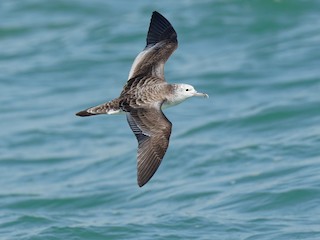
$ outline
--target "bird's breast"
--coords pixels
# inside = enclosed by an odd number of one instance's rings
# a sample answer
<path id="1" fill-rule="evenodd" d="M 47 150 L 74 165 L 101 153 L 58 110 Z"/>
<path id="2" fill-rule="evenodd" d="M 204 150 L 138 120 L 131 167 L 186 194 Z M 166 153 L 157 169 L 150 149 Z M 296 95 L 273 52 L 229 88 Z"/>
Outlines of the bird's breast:
<path id="1" fill-rule="evenodd" d="M 167 108 L 172 107 L 181 103 L 182 102 L 184 101 L 182 100 L 165 100 L 163 104 L 162 105 L 162 109 L 166 109 Z"/>

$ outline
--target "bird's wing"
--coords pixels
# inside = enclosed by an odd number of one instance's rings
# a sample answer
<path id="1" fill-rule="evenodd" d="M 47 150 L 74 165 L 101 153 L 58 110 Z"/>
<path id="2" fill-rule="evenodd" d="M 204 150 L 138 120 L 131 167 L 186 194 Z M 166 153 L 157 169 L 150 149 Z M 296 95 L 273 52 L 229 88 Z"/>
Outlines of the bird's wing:
<path id="1" fill-rule="evenodd" d="M 130 71 L 128 79 L 134 78 L 139 75 L 151 75 L 160 78 L 164 81 L 164 65 L 167 60 L 177 47 L 178 46 L 177 35 L 174 29 L 168 20 L 159 13 L 155 11 L 152 15 L 147 37 L 146 42 L 146 46 L 144 50 L 136 57 Z"/>
<path id="2" fill-rule="evenodd" d="M 137 168 L 137 173 L 138 185 L 141 187 L 147 183 L 151 178 L 154 174 L 158 168 L 165 154 L 168 147 L 171 132 L 172 124 L 166 117 L 161 110 L 161 103 L 158 108 L 131 108 L 127 113 L 127 120 L 131 129 L 135 135 L 138 141 Z"/>

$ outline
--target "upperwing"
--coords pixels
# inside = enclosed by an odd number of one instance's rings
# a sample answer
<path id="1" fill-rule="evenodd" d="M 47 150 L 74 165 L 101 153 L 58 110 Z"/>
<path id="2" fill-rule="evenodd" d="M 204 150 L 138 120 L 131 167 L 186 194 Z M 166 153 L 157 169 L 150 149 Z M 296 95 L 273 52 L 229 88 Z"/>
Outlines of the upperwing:
<path id="1" fill-rule="evenodd" d="M 164 65 L 170 56 L 178 46 L 177 35 L 174 29 L 168 20 L 159 13 L 155 11 L 152 15 L 147 37 L 146 42 L 146 46 L 144 50 L 138 54 L 134 61 L 130 71 L 128 79 L 130 79 L 138 75 L 142 74 L 155 76 L 160 78 L 164 80 Z"/>

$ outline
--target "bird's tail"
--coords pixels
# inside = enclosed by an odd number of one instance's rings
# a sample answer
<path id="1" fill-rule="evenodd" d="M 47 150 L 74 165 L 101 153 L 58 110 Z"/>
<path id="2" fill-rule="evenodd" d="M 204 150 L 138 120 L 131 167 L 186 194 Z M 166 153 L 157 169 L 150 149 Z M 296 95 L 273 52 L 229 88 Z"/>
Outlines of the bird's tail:
<path id="1" fill-rule="evenodd" d="M 101 114 L 116 114 L 121 113 L 121 110 L 119 106 L 119 99 L 114 99 L 114 100 L 98 105 L 84 110 L 77 113 L 75 114 L 78 116 L 84 117 L 96 115 Z"/>

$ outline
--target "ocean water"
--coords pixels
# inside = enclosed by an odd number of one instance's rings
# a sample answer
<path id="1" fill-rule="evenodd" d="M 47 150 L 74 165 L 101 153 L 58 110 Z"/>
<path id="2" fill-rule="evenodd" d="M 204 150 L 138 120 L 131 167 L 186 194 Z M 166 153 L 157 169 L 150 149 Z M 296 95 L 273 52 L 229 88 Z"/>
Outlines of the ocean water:
<path id="1" fill-rule="evenodd" d="M 144 1 L 63 0 L 53 1 L 27 0 L 23 1 L 1 0 L 0 8 L 0 239 L 24 240 L 57 239 L 172 239 L 267 240 L 320 239 L 320 2 L 311 0 L 225 1 L 220 0 Z M 117 97 L 126 81 L 133 59 L 143 49 L 151 14 L 156 9 L 170 20 L 178 33 L 179 47 L 166 64 L 166 77 L 169 82 L 193 84 L 198 91 L 209 93 L 210 99 L 192 99 L 164 112 L 174 125 L 168 151 L 160 167 L 150 182 L 141 189 L 136 184 L 136 140 L 129 128 L 124 116 L 99 116 L 88 118 L 77 118 L 74 113 L 88 107 Z"/>

